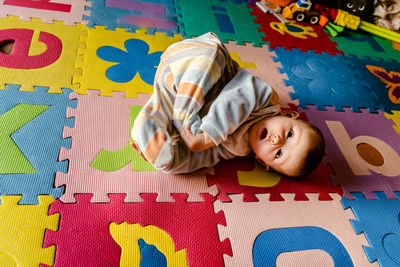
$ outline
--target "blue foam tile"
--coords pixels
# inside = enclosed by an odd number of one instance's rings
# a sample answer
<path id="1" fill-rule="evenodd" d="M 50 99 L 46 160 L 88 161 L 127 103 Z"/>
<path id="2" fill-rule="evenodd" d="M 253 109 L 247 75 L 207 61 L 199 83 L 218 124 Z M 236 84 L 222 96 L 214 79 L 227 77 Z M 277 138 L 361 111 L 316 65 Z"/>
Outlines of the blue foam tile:
<path id="1" fill-rule="evenodd" d="M 177 15 L 175 11 L 174 0 L 150 0 L 142 1 L 140 0 L 120 2 L 122 1 L 115 1 L 97 0 L 90 3 L 92 3 L 91 7 L 86 7 L 86 9 L 90 11 L 90 16 L 84 16 L 84 20 L 88 21 L 87 27 L 93 27 L 97 25 L 106 26 L 106 29 L 113 30 L 116 28 L 126 28 L 128 32 L 134 32 L 139 29 L 146 29 L 146 34 L 153 34 L 156 32 L 164 32 L 168 36 L 172 36 L 180 33 L 177 21 Z M 136 16 L 143 19 L 140 21 L 129 23 L 123 18 L 125 18 L 130 16 Z M 151 8 L 144 9 L 137 6 L 141 4 L 153 4 L 155 5 Z M 161 26 L 159 20 L 164 20 L 167 26 Z M 144 25 L 149 23 L 149 25 Z"/>
<path id="2" fill-rule="evenodd" d="M 359 112 L 361 108 L 368 108 L 370 112 L 376 113 L 376 109 L 381 108 L 380 103 L 377 97 L 371 87 L 362 77 L 359 71 L 353 67 L 354 62 L 350 62 L 342 55 L 317 54 L 311 51 L 307 52 L 302 52 L 296 49 L 289 51 L 279 47 L 274 50 L 278 59 L 282 66 L 281 72 L 286 74 L 288 78 L 286 85 L 292 86 L 295 92 L 290 94 L 293 99 L 298 99 L 301 107 L 306 108 L 306 105 L 315 105 L 320 109 L 324 109 L 323 106 L 334 106 L 337 111 L 343 111 L 342 107 L 351 107 L 353 111 Z"/>
<path id="3" fill-rule="evenodd" d="M 71 139 L 63 139 L 62 134 L 65 126 L 74 127 L 74 120 L 66 117 L 66 111 L 68 107 L 72 108 L 76 107 L 76 100 L 70 100 L 69 96 L 72 90 L 68 89 L 63 89 L 63 94 L 57 94 L 47 93 L 48 88 L 40 87 L 35 87 L 35 92 L 18 91 L 19 86 L 15 85 L 6 85 L 6 90 L 0 90 L 0 98 L 2 101 L 0 104 L 0 116 L 6 112 L 21 104 L 49 106 L 48 108 L 37 116 L 10 135 L 11 139 L 33 167 L 35 171 L 28 173 L 18 173 L 18 167 L 16 166 L 17 171 L 12 173 L 0 173 L 0 195 L 23 195 L 20 204 L 38 204 L 37 196 L 42 194 L 51 195 L 55 198 L 60 197 L 64 191 L 64 187 L 54 188 L 53 185 L 56 172 L 68 172 L 68 161 L 58 161 L 59 152 L 61 147 L 70 148 L 71 143 Z"/>
<path id="4" fill-rule="evenodd" d="M 351 200 L 344 198 L 342 200 L 342 204 L 345 209 L 351 208 L 357 219 L 352 221 L 353 228 L 357 234 L 364 233 L 370 245 L 369 247 L 364 247 L 364 249 L 370 262 L 373 262 L 377 260 L 381 267 L 385 267 L 400 266 L 400 192 L 394 192 L 398 198 L 390 199 L 386 198 L 385 192 L 373 192 L 377 199 L 366 199 L 363 193 L 352 193 L 355 199 Z"/>
<path id="5" fill-rule="evenodd" d="M 305 226 L 303 227 L 298 227 L 278 228 L 267 230 L 259 234 L 254 243 L 253 248 L 253 262 L 255 267 L 269 267 L 276 266 L 276 263 L 278 256 L 287 252 L 306 251 L 304 250 L 319 249 L 329 254 L 335 266 L 348 267 L 354 267 L 350 256 L 346 249 L 339 239 L 331 233 L 323 228 L 311 226 Z"/>
<path id="6" fill-rule="evenodd" d="M 400 110 L 400 64 L 396 62 L 392 61 L 379 61 L 371 59 L 362 59 L 354 57 L 347 57 L 346 60 L 348 65 L 350 65 L 359 72 L 363 81 L 367 83 L 370 91 L 375 95 L 378 100 L 378 107 L 388 113 L 391 113 L 392 110 Z M 382 69 L 380 75 L 375 75 L 369 70 L 367 66 L 372 66 Z M 389 96 L 390 91 L 393 99 L 396 94 L 397 99 L 394 103 Z M 393 93 L 390 89 L 393 87 L 398 87 Z"/>

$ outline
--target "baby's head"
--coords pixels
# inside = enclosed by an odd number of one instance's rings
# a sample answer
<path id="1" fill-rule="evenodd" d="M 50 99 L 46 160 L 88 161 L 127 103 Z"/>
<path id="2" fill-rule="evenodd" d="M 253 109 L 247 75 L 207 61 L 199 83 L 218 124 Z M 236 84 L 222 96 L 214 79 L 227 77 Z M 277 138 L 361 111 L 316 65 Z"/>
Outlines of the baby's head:
<path id="1" fill-rule="evenodd" d="M 306 175 L 313 171 L 320 163 L 324 154 L 325 146 L 324 138 L 320 130 L 307 122 L 300 119 L 297 112 L 289 111 L 283 111 L 279 116 L 268 117 L 252 126 L 249 133 L 250 144 L 255 154 L 258 161 L 268 169 L 271 168 L 280 173 L 292 177 L 297 177 Z"/>

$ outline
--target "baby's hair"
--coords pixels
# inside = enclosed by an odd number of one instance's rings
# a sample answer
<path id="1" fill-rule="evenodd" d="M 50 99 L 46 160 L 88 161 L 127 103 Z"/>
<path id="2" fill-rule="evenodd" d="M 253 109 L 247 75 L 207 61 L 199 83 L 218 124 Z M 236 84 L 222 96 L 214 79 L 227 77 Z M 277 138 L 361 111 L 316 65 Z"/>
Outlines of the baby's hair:
<path id="1" fill-rule="evenodd" d="M 305 121 L 302 121 L 306 124 L 313 130 L 317 137 L 317 139 L 313 146 L 305 157 L 304 160 L 302 167 L 299 171 L 299 174 L 294 177 L 303 177 L 309 174 L 317 168 L 322 160 L 323 157 L 325 153 L 325 140 L 323 135 L 319 128 L 318 128 L 311 124 Z"/>

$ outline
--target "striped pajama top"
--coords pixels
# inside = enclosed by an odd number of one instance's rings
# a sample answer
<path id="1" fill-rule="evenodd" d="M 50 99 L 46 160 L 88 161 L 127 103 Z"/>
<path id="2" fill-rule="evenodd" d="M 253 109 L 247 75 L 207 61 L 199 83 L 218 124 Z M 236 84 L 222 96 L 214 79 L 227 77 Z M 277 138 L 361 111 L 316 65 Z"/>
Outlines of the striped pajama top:
<path id="1" fill-rule="evenodd" d="M 266 117 L 277 114 L 280 110 L 279 105 L 271 101 L 273 92 L 272 88 L 266 83 L 243 69 L 238 69 L 237 63 L 232 60 L 227 50 L 218 37 L 211 33 L 196 38 L 184 40 L 170 46 L 162 55 L 155 77 L 153 94 L 141 111 L 135 121 L 132 131 L 132 137 L 138 144 L 148 161 L 152 163 L 156 168 L 166 170 L 163 166 L 170 166 L 174 156 L 170 157 L 169 153 L 174 151 L 165 147 L 175 145 L 171 137 L 181 130 L 183 126 L 190 125 L 193 133 L 206 132 L 217 146 L 209 149 L 218 149 L 219 154 L 215 161 L 249 154 L 251 150 L 248 138 L 248 129 L 255 123 Z M 198 155 L 192 159 L 201 161 L 202 157 Z M 188 170 L 179 172 L 190 172 L 192 164 L 188 164 Z M 208 162 L 204 165 L 216 164 L 218 162 Z"/>

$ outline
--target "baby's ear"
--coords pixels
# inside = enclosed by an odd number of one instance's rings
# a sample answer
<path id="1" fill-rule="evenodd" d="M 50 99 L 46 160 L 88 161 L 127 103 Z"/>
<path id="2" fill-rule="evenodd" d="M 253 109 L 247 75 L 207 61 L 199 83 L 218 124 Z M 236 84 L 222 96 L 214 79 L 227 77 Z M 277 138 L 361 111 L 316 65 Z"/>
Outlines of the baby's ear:
<path id="1" fill-rule="evenodd" d="M 289 117 L 290 118 L 297 119 L 299 117 L 299 113 L 296 111 L 286 110 L 282 110 L 284 111 L 281 111 L 280 115 Z"/>
<path id="2" fill-rule="evenodd" d="M 269 165 L 265 164 L 266 163 L 262 160 L 256 155 L 255 154 L 255 158 L 259 164 L 263 166 L 267 172 L 269 169 Z"/>

